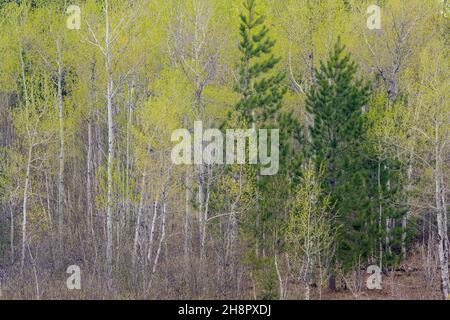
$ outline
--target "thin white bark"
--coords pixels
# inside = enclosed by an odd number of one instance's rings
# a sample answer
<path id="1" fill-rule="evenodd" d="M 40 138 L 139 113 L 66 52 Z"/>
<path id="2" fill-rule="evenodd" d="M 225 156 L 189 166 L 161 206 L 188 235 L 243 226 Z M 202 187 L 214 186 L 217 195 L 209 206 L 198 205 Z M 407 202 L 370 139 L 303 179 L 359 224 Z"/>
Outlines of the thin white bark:
<path id="1" fill-rule="evenodd" d="M 153 262 L 153 266 L 151 276 L 149 283 L 149 288 L 151 288 L 151 286 L 154 276 L 156 272 L 159 260 L 162 247 L 163 242 L 164 244 L 165 236 L 166 218 L 167 214 L 166 205 L 166 197 L 164 194 L 162 205 L 162 215 L 161 230 L 161 234 L 159 243 L 157 251 Z"/>
<path id="2" fill-rule="evenodd" d="M 134 242 L 133 247 L 132 264 L 134 269 L 137 257 L 137 251 L 140 240 L 140 233 L 142 214 L 143 208 L 144 196 L 145 192 L 144 192 L 146 177 L 146 175 L 145 170 L 142 177 L 141 188 L 141 193 L 139 205 L 136 219 L 136 223 L 134 233 Z"/>
<path id="3" fill-rule="evenodd" d="M 25 182 L 23 196 L 22 219 L 22 239 L 21 262 L 21 271 L 22 275 L 25 261 L 25 255 L 27 240 L 27 207 L 29 182 L 30 176 L 30 172 L 32 157 L 32 152 L 33 148 L 30 144 L 28 151 L 28 156 Z"/>
<path id="4" fill-rule="evenodd" d="M 378 225 L 380 233 L 381 234 L 382 223 L 383 211 L 381 200 L 382 200 L 382 196 L 381 191 L 382 193 L 381 182 L 381 163 L 379 160 L 378 165 L 378 194 L 379 210 Z M 383 249 L 382 238 L 380 234 L 379 241 L 379 266 L 381 270 L 383 267 Z"/>
<path id="5" fill-rule="evenodd" d="M 206 227 L 206 222 L 204 217 L 205 197 L 205 169 L 204 164 L 200 164 L 199 167 L 198 185 L 199 183 L 198 199 L 199 207 L 198 212 L 199 220 L 200 242 L 200 262 L 202 266 L 204 260 L 205 252 Z"/>
<path id="6" fill-rule="evenodd" d="M 184 255 L 186 260 L 188 259 L 190 254 L 191 234 L 190 226 L 191 224 L 190 219 L 191 211 L 190 213 L 191 199 L 191 181 L 190 177 L 189 172 L 186 172 L 185 183 L 186 187 L 185 194 L 185 206 L 184 229 Z"/>
<path id="7" fill-rule="evenodd" d="M 449 269 L 448 265 L 449 261 L 448 242 L 448 227 L 445 207 L 447 204 L 442 200 L 445 200 L 444 189 L 442 184 L 443 178 L 442 166 L 443 162 L 440 152 L 439 124 L 436 120 L 435 129 L 435 191 L 436 215 L 438 230 L 438 251 L 441 288 L 442 295 L 444 300 L 449 300 L 449 294 L 450 285 L 449 280 Z"/>
<path id="8" fill-rule="evenodd" d="M 27 246 L 31 260 L 33 269 L 33 273 L 35 281 L 36 296 L 37 300 L 40 300 L 40 292 L 39 283 L 38 279 L 36 266 L 35 259 L 32 254 L 31 251 L 29 244 L 27 242 Z"/>
<path id="9" fill-rule="evenodd" d="M 29 130 L 28 126 L 29 108 L 29 102 L 28 91 L 25 73 L 25 66 L 22 49 L 21 49 L 20 53 L 21 71 L 22 81 L 24 93 L 26 112 L 27 111 L 26 118 L 27 116 L 26 123 L 29 141 L 28 154 L 28 158 L 27 162 L 25 182 L 23 194 L 22 217 L 22 233 L 21 268 L 21 273 L 23 276 L 23 271 L 25 260 L 25 254 L 27 239 L 27 210 L 28 192 L 30 175 L 30 171 L 32 159 L 33 143 Z"/>
<path id="10" fill-rule="evenodd" d="M 133 116 L 134 102 L 134 83 L 130 91 L 130 95 L 128 104 L 127 121 L 126 144 L 126 158 L 125 181 L 125 206 L 124 215 L 122 223 L 122 227 L 124 226 L 129 218 L 130 212 L 130 198 L 129 191 L 130 185 L 129 178 L 131 157 L 130 159 L 131 138 L 132 120 Z"/>
<path id="11" fill-rule="evenodd" d="M 151 224 L 150 233 L 149 243 L 147 257 L 148 261 L 151 262 L 153 247 L 154 240 L 155 226 L 157 216 L 158 208 L 158 204 L 159 206 L 158 200 L 155 200 L 154 205 L 154 212 Z"/>
<path id="12" fill-rule="evenodd" d="M 59 159 L 58 187 L 57 210 L 58 208 L 58 238 L 59 252 L 62 258 L 63 250 L 63 232 L 64 210 L 64 168 L 65 160 L 64 137 L 64 129 L 63 108 L 62 85 L 62 58 L 61 45 L 59 41 L 60 40 L 56 40 L 57 51 L 58 57 L 57 63 L 58 67 L 57 74 L 57 97 L 58 109 L 59 131 L 60 144 Z"/>
<path id="13" fill-rule="evenodd" d="M 15 255 L 14 238 L 14 214 L 11 201 L 10 199 L 9 203 L 10 221 L 10 248 L 11 260 L 11 264 L 13 264 L 15 259 Z"/>
<path id="14" fill-rule="evenodd" d="M 92 67 L 92 71 L 90 87 L 90 97 L 88 119 L 88 136 L 87 159 L 87 180 L 86 184 L 87 204 L 87 221 L 88 231 L 91 232 L 93 238 L 95 235 L 93 224 L 93 206 L 92 183 L 93 176 L 92 159 L 92 147 L 93 143 L 92 126 L 92 102 L 94 99 L 94 91 L 95 69 L 95 60 L 93 60 Z"/>
<path id="15" fill-rule="evenodd" d="M 111 276 L 112 271 L 113 251 L 113 220 L 112 185 L 113 149 L 114 145 L 113 144 L 113 93 L 114 95 L 113 82 L 111 72 L 111 49 L 110 47 L 111 43 L 110 34 L 109 11 L 108 0 L 105 0 L 105 15 L 106 19 L 105 40 L 106 71 L 107 89 L 107 102 L 108 124 L 108 149 L 107 172 L 107 210 L 106 225 L 107 239 L 106 254 L 108 275 Z"/>
<path id="16" fill-rule="evenodd" d="M 411 202 L 412 182 L 413 167 L 412 164 L 412 152 L 410 158 L 408 162 L 407 179 L 408 180 L 407 187 L 408 208 L 408 212 L 403 216 L 402 221 L 402 236 L 401 241 L 402 251 L 402 255 L 403 259 L 406 259 L 406 253 L 407 255 L 406 248 L 407 226 L 407 222 L 409 218 L 412 214 L 411 210 L 412 206 Z"/>
<path id="17" fill-rule="evenodd" d="M 283 281 L 280 268 L 279 269 L 278 257 L 277 252 L 275 252 L 274 259 L 276 272 L 277 274 L 279 285 L 279 298 L 280 300 L 284 300 L 285 298 L 285 289 L 283 285 Z"/>

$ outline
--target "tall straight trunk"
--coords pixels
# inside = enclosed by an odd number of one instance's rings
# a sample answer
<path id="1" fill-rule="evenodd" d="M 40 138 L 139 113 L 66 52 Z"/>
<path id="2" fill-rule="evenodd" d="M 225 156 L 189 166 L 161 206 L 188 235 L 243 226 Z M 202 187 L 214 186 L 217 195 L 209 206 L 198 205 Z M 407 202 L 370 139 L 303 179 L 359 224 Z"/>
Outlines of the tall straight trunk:
<path id="1" fill-rule="evenodd" d="M 133 270 L 136 262 L 138 245 L 140 241 L 140 237 L 139 232 L 141 224 L 142 215 L 143 207 L 145 192 L 144 193 L 146 177 L 146 173 L 145 170 L 142 177 L 141 188 L 141 193 L 139 205 L 137 214 L 135 227 L 134 234 L 134 240 L 133 249 L 132 262 Z"/>
<path id="2" fill-rule="evenodd" d="M 87 212 L 87 226 L 88 232 L 90 232 L 92 236 L 94 235 L 93 226 L 93 216 L 92 193 L 92 124 L 91 109 L 90 107 L 88 118 L 88 139 L 87 154 L 86 163 L 87 167 L 86 184 L 86 190 Z"/>
<path id="3" fill-rule="evenodd" d="M 92 70 L 90 88 L 90 97 L 88 119 L 88 136 L 87 159 L 87 180 L 86 184 L 87 206 L 87 222 L 88 232 L 91 232 L 93 238 L 95 234 L 94 232 L 93 221 L 93 207 L 92 184 L 93 175 L 92 160 L 92 149 L 93 139 L 92 130 L 93 132 L 92 123 L 93 119 L 92 110 L 92 101 L 94 101 L 94 92 L 95 70 L 95 59 L 93 59 L 92 66 Z"/>
<path id="4" fill-rule="evenodd" d="M 393 218 L 386 217 L 386 246 L 385 251 L 390 255 L 392 255 L 392 249 L 391 244 L 392 236 L 392 232 L 395 226 L 396 220 Z M 386 183 L 386 188 L 388 193 L 390 192 L 391 188 L 391 179 L 389 178 Z M 386 163 L 384 166 L 385 171 L 387 172 L 389 171 L 389 167 Z"/>
<path id="5" fill-rule="evenodd" d="M 162 218 L 160 232 L 161 233 L 158 248 L 154 259 L 153 264 L 151 275 L 149 283 L 149 288 L 151 288 L 152 282 L 157 269 L 158 264 L 161 252 L 162 246 L 165 240 L 165 236 L 166 232 L 165 231 L 166 225 L 167 211 L 167 207 L 166 209 L 167 203 L 166 195 L 164 192 L 162 203 Z"/>
<path id="6" fill-rule="evenodd" d="M 129 192 L 130 184 L 129 180 L 130 168 L 130 158 L 131 136 L 132 123 L 134 104 L 134 96 L 133 98 L 134 82 L 130 91 L 130 95 L 128 104 L 127 121 L 126 144 L 126 158 L 125 181 L 125 204 L 124 215 L 122 223 L 122 227 L 126 225 L 129 218 L 130 212 L 130 197 Z"/>
<path id="7" fill-rule="evenodd" d="M 184 254 L 186 261 L 188 261 L 190 253 L 191 237 L 190 223 L 190 218 L 191 212 L 190 214 L 191 196 L 191 184 L 190 173 L 186 171 L 185 184 L 186 189 L 185 192 L 185 205 L 184 228 Z"/>
<path id="8" fill-rule="evenodd" d="M 443 179 L 443 169 L 442 171 L 443 162 L 440 150 L 441 148 L 439 136 L 439 124 L 436 122 L 435 129 L 435 178 L 435 191 L 436 213 L 438 232 L 438 249 L 441 289 L 442 295 L 444 300 L 450 299 L 449 294 L 450 287 L 448 262 L 449 257 L 448 238 L 448 229 L 445 205 L 447 205 L 445 201 L 445 191 L 443 183 L 442 185 Z"/>
<path id="9" fill-rule="evenodd" d="M 29 132 L 28 131 L 29 139 L 29 143 L 28 156 L 25 181 L 23 194 L 22 217 L 22 236 L 21 259 L 21 268 L 20 270 L 23 277 L 23 271 L 25 260 L 25 254 L 27 239 L 27 209 L 28 193 L 30 174 L 31 165 L 32 159 L 33 146 L 33 142 Z M 23 89 L 24 93 L 26 112 L 27 110 L 27 120 L 28 122 L 29 105 L 29 101 L 27 85 L 25 71 L 25 61 L 24 63 L 22 48 L 20 52 L 21 72 Z M 29 130 L 27 122 L 27 131 Z"/>
<path id="10" fill-rule="evenodd" d="M 10 250 L 11 260 L 11 264 L 14 264 L 15 258 L 14 236 L 14 214 L 11 201 L 10 199 L 8 205 L 9 206 L 10 220 Z"/>
<path id="11" fill-rule="evenodd" d="M 204 164 L 200 164 L 198 168 L 199 168 L 198 180 L 199 186 L 198 197 L 199 209 L 198 208 L 199 223 L 200 248 L 199 255 L 200 253 L 200 263 L 202 267 L 205 253 L 206 224 L 204 215 L 205 203 L 205 168 Z"/>
<path id="12" fill-rule="evenodd" d="M 387 254 L 391 254 L 392 253 L 390 241 L 391 237 L 391 231 L 392 219 L 391 219 L 388 217 L 386 217 L 385 221 L 386 221 L 385 225 L 386 229 L 385 243 L 386 251 Z"/>
<path id="13" fill-rule="evenodd" d="M 58 185 L 58 197 L 57 201 L 58 217 L 58 242 L 59 248 L 60 258 L 62 258 L 63 252 L 63 232 L 64 210 L 64 168 L 65 160 L 64 137 L 64 129 L 63 108 L 62 85 L 62 56 L 60 44 L 58 40 L 56 42 L 58 55 L 57 94 L 58 109 L 59 129 L 60 146 L 59 155 L 59 162 Z"/>
<path id="14" fill-rule="evenodd" d="M 306 260 L 305 262 L 304 273 L 303 278 L 304 276 L 305 288 L 305 300 L 310 300 L 310 295 L 311 287 L 310 289 L 311 277 L 311 261 L 312 247 L 313 245 L 311 241 L 312 236 L 311 233 L 312 233 L 311 226 L 312 215 L 311 208 L 309 208 L 308 211 L 306 231 L 305 243 L 306 247 L 304 249 L 304 255 Z"/>
<path id="15" fill-rule="evenodd" d="M 238 248 L 239 226 L 239 221 L 237 215 L 236 208 L 237 208 L 242 195 L 241 191 L 243 186 L 242 185 L 243 181 L 242 180 L 242 172 L 241 170 L 239 180 L 239 188 L 240 192 L 234 200 L 230 208 L 229 229 L 230 237 L 230 241 L 231 273 L 231 286 L 233 290 L 238 290 L 239 286 L 238 279 Z"/>
<path id="16" fill-rule="evenodd" d="M 310 81 L 309 85 L 312 86 L 312 85 L 315 81 L 314 68 L 314 33 L 314 22 L 315 24 L 313 17 L 313 7 L 310 2 L 309 0 L 308 2 L 309 16 L 309 48 L 310 50 L 308 54 L 308 64 Z M 309 86 L 306 90 L 306 91 L 309 90 Z"/>
<path id="17" fill-rule="evenodd" d="M 285 298 L 285 290 L 283 285 L 283 281 L 282 277 L 281 272 L 278 261 L 278 252 L 277 254 L 278 249 L 275 248 L 274 258 L 275 268 L 276 271 L 279 284 L 279 300 L 284 300 Z"/>
<path id="18" fill-rule="evenodd" d="M 411 202 L 412 182 L 413 167 L 412 166 L 412 154 L 411 152 L 410 158 L 408 162 L 407 179 L 408 180 L 407 185 L 408 210 L 406 214 L 402 217 L 402 235 L 401 239 L 402 255 L 403 259 L 406 259 L 406 249 L 407 227 L 407 222 L 409 218 L 412 214 L 411 210 L 412 206 Z"/>
<path id="19" fill-rule="evenodd" d="M 108 5 L 108 0 L 105 0 L 105 15 L 106 19 L 105 40 L 106 69 L 107 91 L 107 102 L 108 124 L 108 149 L 107 172 L 107 206 L 106 229 L 107 236 L 106 255 L 108 275 L 110 278 L 112 274 L 113 246 L 113 221 L 112 212 L 113 208 L 112 199 L 112 178 L 113 156 L 113 109 L 112 101 L 113 97 L 113 82 L 111 73 L 110 31 Z"/>
<path id="20" fill-rule="evenodd" d="M 446 197 L 446 189 L 447 191 L 444 181 L 444 175 L 442 171 L 441 170 L 440 181 L 441 191 L 442 211 L 443 219 L 444 239 L 445 251 L 447 254 L 447 261 L 448 259 L 450 254 L 449 247 L 450 243 L 449 242 L 449 236 L 447 231 L 448 229 L 448 216 L 447 207 L 448 203 Z"/>
<path id="21" fill-rule="evenodd" d="M 379 207 L 378 226 L 380 234 L 378 241 L 379 241 L 379 264 L 381 270 L 383 266 L 383 247 L 381 234 L 382 224 L 383 211 L 382 204 L 382 198 L 381 177 L 381 163 L 382 162 L 378 161 L 378 184 L 378 197 Z"/>
<path id="22" fill-rule="evenodd" d="M 148 249 L 147 258 L 150 263 L 151 261 L 153 248 L 155 229 L 155 225 L 157 217 L 159 203 L 158 200 L 155 200 L 154 205 L 154 212 L 151 223 L 150 231 L 150 235 Z"/>
<path id="23" fill-rule="evenodd" d="M 206 239 L 207 231 L 207 226 L 209 214 L 209 209 L 210 191 L 210 187 L 209 183 L 211 179 L 212 173 L 212 168 L 211 166 L 207 168 L 206 167 L 207 172 L 207 176 L 203 178 L 205 179 L 203 181 L 205 188 L 204 200 L 203 209 L 203 218 L 202 245 L 204 253 L 205 254 Z"/>
<path id="24" fill-rule="evenodd" d="M 230 238 L 231 246 L 230 250 L 231 260 L 231 286 L 233 290 L 237 290 L 237 278 L 238 274 L 237 269 L 238 269 L 237 264 L 238 264 L 237 257 L 237 252 L 238 230 L 238 223 L 235 211 L 235 204 L 233 204 L 230 215 Z"/>
<path id="25" fill-rule="evenodd" d="M 23 271 L 25 260 L 25 256 L 27 241 L 27 210 L 28 192 L 30 175 L 30 171 L 32 159 L 32 151 L 33 147 L 30 141 L 30 144 L 28 152 L 28 156 L 25 182 L 23 196 L 22 219 L 22 237 L 21 260 L 21 273 L 23 276 Z"/>
<path id="26" fill-rule="evenodd" d="M 444 216 L 444 212 L 441 201 L 440 196 L 441 188 L 438 176 L 436 178 L 436 214 L 438 229 L 438 247 L 439 265 L 441 280 L 441 290 L 444 301 L 445 300 L 449 299 L 449 288 L 450 290 L 449 278 L 448 259 L 449 255 L 448 250 L 448 246 L 446 243 L 446 236 L 447 230 L 446 222 Z"/>

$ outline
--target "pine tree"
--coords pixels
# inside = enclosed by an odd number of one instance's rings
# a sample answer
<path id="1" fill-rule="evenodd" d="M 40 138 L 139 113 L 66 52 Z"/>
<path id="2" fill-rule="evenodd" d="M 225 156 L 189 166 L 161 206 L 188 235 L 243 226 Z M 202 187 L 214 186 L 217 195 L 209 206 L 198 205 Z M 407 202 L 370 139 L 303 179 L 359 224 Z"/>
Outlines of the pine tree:
<path id="1" fill-rule="evenodd" d="M 315 160 L 317 168 L 324 167 L 323 186 L 326 193 L 330 195 L 338 216 L 336 228 L 339 228 L 336 252 L 336 262 L 346 268 L 350 267 L 361 256 L 364 239 L 365 225 L 367 221 L 367 211 L 370 205 L 370 198 L 366 188 L 369 173 L 366 167 L 366 158 L 364 153 L 365 135 L 363 108 L 367 103 L 370 93 L 369 85 L 360 80 L 356 80 L 357 66 L 351 59 L 350 55 L 344 52 L 345 48 L 339 39 L 326 62 L 321 62 L 320 67 L 316 72 L 316 82 L 307 95 L 306 103 L 307 109 L 313 116 L 314 120 L 313 124 L 310 128 L 311 142 L 310 150 Z"/>
<path id="2" fill-rule="evenodd" d="M 302 133 L 302 127 L 300 121 L 294 117 L 291 112 L 281 112 L 283 98 L 287 91 L 284 81 L 286 77 L 285 72 L 274 70 L 281 59 L 271 54 L 276 41 L 270 38 L 268 29 L 264 23 L 266 18 L 256 12 L 256 0 L 245 0 L 243 4 L 247 14 L 240 14 L 240 30 L 241 40 L 239 47 L 242 56 L 240 60 L 239 71 L 239 80 L 235 85 L 235 90 L 241 96 L 236 106 L 237 111 L 241 120 L 258 128 L 266 127 L 273 125 L 280 129 L 280 174 L 287 176 L 290 181 L 295 180 L 298 176 L 303 153 L 298 151 L 301 147 Z"/>
<path id="3" fill-rule="evenodd" d="M 245 0 L 243 4 L 245 12 L 240 15 L 240 31 L 241 41 L 239 45 L 241 56 L 238 70 L 239 78 L 234 88 L 240 97 L 235 108 L 239 123 L 245 125 L 250 125 L 257 129 L 267 128 L 272 129 L 280 129 L 280 158 L 281 171 L 287 172 L 287 156 L 293 154 L 287 143 L 290 135 L 294 135 L 292 116 L 284 115 L 280 112 L 283 98 L 287 90 L 284 82 L 286 74 L 275 69 L 281 59 L 272 53 L 276 41 L 269 36 L 269 30 L 264 23 L 266 18 L 257 12 L 255 0 Z M 276 176 L 271 177 L 261 176 L 257 178 L 257 187 L 259 196 L 255 210 L 242 221 L 243 227 L 256 247 L 256 256 L 251 258 L 255 271 L 255 275 L 260 287 L 259 297 L 264 298 L 276 298 L 276 276 L 273 263 L 271 262 L 273 255 L 269 253 L 273 248 L 275 233 L 282 220 L 278 219 L 281 209 L 286 203 L 285 180 L 280 173 Z"/>
<path id="4" fill-rule="evenodd" d="M 280 109 L 283 97 L 286 92 L 286 88 L 283 84 L 285 77 L 284 72 L 272 72 L 275 66 L 280 62 L 280 58 L 275 56 L 271 53 L 276 41 L 271 39 L 268 34 L 269 30 L 264 24 L 265 16 L 258 14 L 255 7 L 255 0 L 244 0 L 244 6 L 247 14 L 240 14 L 240 29 L 241 41 L 239 45 L 239 50 L 242 54 L 239 67 L 239 80 L 235 87 L 235 91 L 241 95 L 236 107 L 241 119 L 258 127 L 267 121 L 273 119 L 276 112 Z"/>

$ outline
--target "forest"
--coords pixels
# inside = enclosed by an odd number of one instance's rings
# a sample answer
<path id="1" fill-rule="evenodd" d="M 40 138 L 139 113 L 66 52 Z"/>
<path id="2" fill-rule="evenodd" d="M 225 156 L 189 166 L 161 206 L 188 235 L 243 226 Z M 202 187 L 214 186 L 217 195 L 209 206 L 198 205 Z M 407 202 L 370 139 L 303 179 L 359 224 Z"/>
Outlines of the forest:
<path id="1" fill-rule="evenodd" d="M 446 0 L 0 0 L 0 300 L 31 299 L 216 300 L 450 300 L 448 199 L 450 182 L 449 29 L 450 3 Z"/>

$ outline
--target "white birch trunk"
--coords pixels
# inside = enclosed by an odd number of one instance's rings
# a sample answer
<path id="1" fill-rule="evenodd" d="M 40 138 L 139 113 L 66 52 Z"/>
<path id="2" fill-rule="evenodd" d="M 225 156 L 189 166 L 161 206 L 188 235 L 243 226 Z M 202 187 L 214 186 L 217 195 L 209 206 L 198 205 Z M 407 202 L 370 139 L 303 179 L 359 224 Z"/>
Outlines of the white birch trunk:
<path id="1" fill-rule="evenodd" d="M 30 174 L 30 170 L 32 158 L 32 150 L 33 148 L 31 144 L 29 147 L 25 181 L 23 196 L 22 219 L 22 233 L 21 268 L 21 274 L 23 274 L 23 270 L 25 261 L 25 256 L 27 241 L 27 209 L 28 193 Z"/>
<path id="2" fill-rule="evenodd" d="M 407 222 L 409 218 L 412 214 L 411 209 L 412 205 L 411 202 L 412 180 L 413 169 L 412 164 L 412 155 L 411 155 L 408 163 L 407 180 L 408 178 L 407 188 L 408 208 L 408 212 L 403 216 L 402 221 L 402 236 L 401 241 L 402 251 L 402 255 L 403 259 L 406 259 L 406 248 L 407 226 Z"/>
<path id="3" fill-rule="evenodd" d="M 205 244 L 206 222 L 204 218 L 205 189 L 204 191 L 205 184 L 204 180 L 205 178 L 205 174 L 204 165 L 200 163 L 199 168 L 199 186 L 198 197 L 199 209 L 198 213 L 199 219 L 200 243 L 200 262 L 202 267 L 205 253 Z"/>
<path id="4" fill-rule="evenodd" d="M 21 71 L 23 88 L 24 88 L 25 105 L 27 112 L 27 127 L 29 142 L 28 156 L 26 172 L 25 182 L 23 194 L 22 215 L 22 236 L 21 259 L 21 273 L 23 276 L 23 271 L 25 260 L 25 254 L 27 239 L 27 211 L 28 191 L 32 158 L 33 142 L 29 131 L 28 124 L 29 105 L 29 101 L 27 85 L 25 73 L 25 65 L 22 50 L 20 51 Z"/>
<path id="5" fill-rule="evenodd" d="M 93 208 L 92 183 L 93 176 L 92 159 L 92 147 L 93 143 L 92 126 L 92 102 L 94 99 L 94 91 L 95 69 L 95 60 L 93 60 L 92 67 L 92 71 L 90 87 L 90 100 L 89 104 L 88 125 L 88 136 L 87 159 L 87 180 L 86 184 L 87 206 L 87 224 L 88 232 L 91 232 L 93 238 L 95 235 L 93 224 Z"/>
<path id="6" fill-rule="evenodd" d="M 10 250 L 11 260 L 11 264 L 14 264 L 15 256 L 14 237 L 14 214 L 11 201 L 10 199 L 9 203 L 10 221 Z"/>
<path id="7" fill-rule="evenodd" d="M 137 257 L 137 253 L 138 245 L 140 241 L 140 227 L 141 223 L 142 213 L 144 198 L 144 191 L 145 185 L 146 175 L 145 171 L 144 171 L 141 184 L 141 195 L 138 209 L 135 228 L 134 233 L 134 239 L 133 250 L 132 261 L 133 269 L 134 269 Z"/>
<path id="8" fill-rule="evenodd" d="M 185 207 L 184 228 L 184 254 L 186 261 L 189 259 L 190 251 L 191 235 L 190 224 L 190 218 L 191 212 L 190 214 L 191 196 L 191 182 L 189 174 L 189 172 L 186 172 L 185 183 L 186 187 L 185 196 Z"/>
<path id="9" fill-rule="evenodd" d="M 60 258 L 62 258 L 63 250 L 63 232 L 64 210 L 64 168 L 65 160 L 64 137 L 63 107 L 62 86 L 62 62 L 61 49 L 59 41 L 57 39 L 56 43 L 58 56 L 57 93 L 58 110 L 59 130 L 60 145 L 59 158 L 58 188 L 58 197 L 57 201 L 58 217 L 58 242 L 59 248 Z"/>
<path id="10" fill-rule="evenodd" d="M 130 200 L 129 191 L 130 185 L 129 181 L 130 165 L 130 153 L 131 137 L 132 119 L 133 115 L 134 103 L 133 91 L 134 86 L 133 84 L 130 94 L 128 106 L 127 121 L 126 145 L 126 161 L 125 184 L 125 211 L 122 223 L 122 226 L 125 226 L 129 218 L 130 212 Z"/>
<path id="11" fill-rule="evenodd" d="M 379 207 L 378 226 L 381 233 L 382 224 L 382 220 L 383 214 L 381 200 L 382 200 L 381 189 L 382 191 L 381 184 L 381 164 L 379 160 L 378 167 L 378 195 Z M 383 247 L 382 238 L 380 234 L 379 241 L 379 266 L 381 270 L 383 267 Z"/>
<path id="12" fill-rule="evenodd" d="M 111 277 L 112 270 L 113 250 L 113 217 L 112 188 L 113 146 L 113 115 L 112 117 L 113 109 L 112 101 L 113 97 L 113 82 L 111 74 L 111 67 L 110 32 L 108 0 L 105 0 L 106 30 L 105 28 L 105 44 L 106 66 L 107 92 L 107 102 L 108 124 L 108 149 L 107 172 L 107 207 L 106 228 L 107 238 L 106 255 L 108 275 Z"/>
<path id="13" fill-rule="evenodd" d="M 285 290 L 283 285 L 283 281 L 280 268 L 279 269 L 278 257 L 277 252 L 275 252 L 274 259 L 276 272 L 277 274 L 279 285 L 279 293 L 280 297 L 279 298 L 280 300 L 284 300 L 285 298 Z"/>
<path id="14" fill-rule="evenodd" d="M 159 205 L 158 200 L 155 200 L 154 205 L 154 212 L 151 224 L 150 233 L 149 243 L 147 257 L 148 261 L 151 262 L 153 247 L 154 240 L 155 226 L 157 216 L 157 212 L 158 206 Z"/>
<path id="15" fill-rule="evenodd" d="M 152 282 L 154 278 L 157 268 L 163 243 L 164 243 L 165 237 L 166 217 L 167 217 L 166 202 L 166 197 L 164 194 L 162 205 L 162 215 L 161 230 L 161 234 L 159 243 L 157 251 L 153 262 L 153 266 L 149 283 L 149 288 L 151 288 Z"/>
<path id="16" fill-rule="evenodd" d="M 439 125 L 436 121 L 435 128 L 435 191 L 436 215 L 438 230 L 438 249 L 441 289 L 443 299 L 446 300 L 450 299 L 449 294 L 449 270 L 448 265 L 449 261 L 448 242 L 448 227 L 445 207 L 447 204 L 442 200 L 445 200 L 444 189 L 442 184 L 443 178 L 442 166 L 443 162 L 440 152 Z"/>

